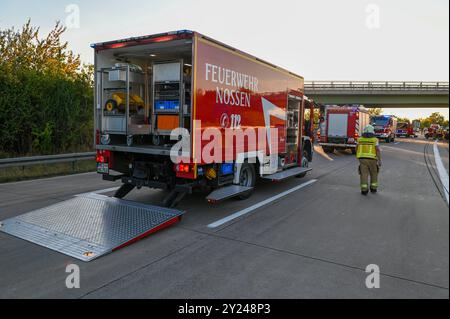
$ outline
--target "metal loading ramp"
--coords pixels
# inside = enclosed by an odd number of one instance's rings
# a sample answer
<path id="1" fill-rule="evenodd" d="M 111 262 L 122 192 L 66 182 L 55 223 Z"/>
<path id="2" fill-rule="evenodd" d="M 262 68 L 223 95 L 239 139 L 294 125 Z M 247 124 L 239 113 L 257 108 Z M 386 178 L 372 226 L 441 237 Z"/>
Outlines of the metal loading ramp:
<path id="1" fill-rule="evenodd" d="M 85 194 L 60 203 L 0 222 L 0 231 L 67 255 L 83 261 L 88 262 L 131 244 L 156 232 L 179 222 L 184 212 L 176 210 L 132 202 L 95 194 Z"/>

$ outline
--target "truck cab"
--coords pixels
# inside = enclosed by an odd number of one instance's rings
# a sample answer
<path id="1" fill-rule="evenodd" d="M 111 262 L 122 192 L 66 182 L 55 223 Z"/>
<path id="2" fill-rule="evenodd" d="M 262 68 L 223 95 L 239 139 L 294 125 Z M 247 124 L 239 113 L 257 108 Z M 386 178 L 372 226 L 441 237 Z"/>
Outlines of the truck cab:
<path id="1" fill-rule="evenodd" d="M 390 143 L 395 141 L 397 130 L 397 117 L 390 115 L 384 115 L 380 116 L 376 116 L 372 117 L 371 123 L 375 130 L 375 136 L 380 139 L 385 141 L 386 143 Z"/>
<path id="2" fill-rule="evenodd" d="M 398 122 L 397 127 L 396 136 L 399 137 L 409 137 L 414 136 L 414 131 L 412 126 L 411 123 L 407 122 Z"/>
<path id="3" fill-rule="evenodd" d="M 358 138 L 362 135 L 362 131 L 365 126 L 369 124 L 370 120 L 370 115 L 366 108 L 359 106 L 325 106 L 324 111 L 323 120 L 321 124 L 319 146 L 320 144 L 326 153 L 332 153 L 337 149 L 345 150 L 350 149 L 356 155 L 356 150 Z"/>

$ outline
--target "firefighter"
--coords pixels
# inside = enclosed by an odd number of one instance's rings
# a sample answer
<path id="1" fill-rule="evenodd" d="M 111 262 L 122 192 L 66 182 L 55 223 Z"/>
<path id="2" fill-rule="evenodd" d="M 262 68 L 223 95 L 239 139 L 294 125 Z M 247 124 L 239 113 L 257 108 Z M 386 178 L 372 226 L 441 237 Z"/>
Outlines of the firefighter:
<path id="1" fill-rule="evenodd" d="M 379 140 L 375 136 L 375 131 L 373 126 L 369 125 L 364 128 L 363 137 L 358 139 L 357 152 L 357 157 L 360 163 L 359 172 L 361 179 L 361 193 L 367 197 L 369 190 L 373 193 L 377 193 L 378 189 L 378 175 L 382 164 L 381 161 L 381 153 L 379 144 Z M 370 186 L 369 183 L 369 175 L 370 177 Z"/>

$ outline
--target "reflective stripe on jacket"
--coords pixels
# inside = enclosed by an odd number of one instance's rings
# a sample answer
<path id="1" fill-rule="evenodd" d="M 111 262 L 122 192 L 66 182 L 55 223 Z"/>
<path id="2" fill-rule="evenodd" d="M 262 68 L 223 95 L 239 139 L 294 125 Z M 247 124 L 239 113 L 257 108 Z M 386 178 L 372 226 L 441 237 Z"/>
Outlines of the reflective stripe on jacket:
<path id="1" fill-rule="evenodd" d="M 378 139 L 376 137 L 370 138 L 369 138 L 362 137 L 358 139 L 357 153 L 357 157 L 358 159 L 362 158 L 371 159 L 377 159 L 377 153 L 376 148 L 378 143 Z"/>

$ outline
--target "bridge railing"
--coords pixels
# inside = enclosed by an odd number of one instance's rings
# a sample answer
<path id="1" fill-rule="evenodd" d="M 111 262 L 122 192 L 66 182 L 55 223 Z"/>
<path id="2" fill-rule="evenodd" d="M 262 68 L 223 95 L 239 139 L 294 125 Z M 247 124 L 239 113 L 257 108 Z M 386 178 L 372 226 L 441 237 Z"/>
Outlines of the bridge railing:
<path id="1" fill-rule="evenodd" d="M 349 90 L 356 91 L 354 90 L 369 91 L 390 91 L 388 90 L 397 91 L 449 91 L 449 82 L 412 82 L 390 81 L 319 81 L 313 81 L 309 82 L 305 82 L 305 90 Z"/>

